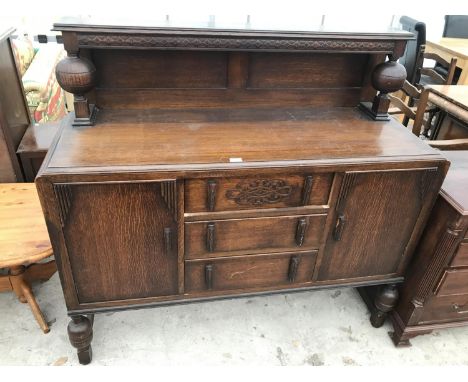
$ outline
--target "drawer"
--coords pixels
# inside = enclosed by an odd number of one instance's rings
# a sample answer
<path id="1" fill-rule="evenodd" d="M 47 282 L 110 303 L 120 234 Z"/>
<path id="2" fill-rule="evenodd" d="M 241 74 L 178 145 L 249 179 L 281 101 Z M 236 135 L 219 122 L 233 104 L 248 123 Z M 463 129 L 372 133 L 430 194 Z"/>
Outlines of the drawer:
<path id="1" fill-rule="evenodd" d="M 207 260 L 194 260 L 185 262 L 185 282 L 186 292 L 191 292 L 213 290 L 229 290 L 284 286 L 311 281 L 314 269 L 317 251 L 310 252 L 254 255 L 241 257 L 229 257 Z"/>
<path id="2" fill-rule="evenodd" d="M 249 209 L 295 207 L 309 205 L 327 205 L 333 178 L 333 174 L 324 174 L 269 176 L 261 176 L 238 178 L 227 178 L 195 179 L 187 180 L 185 184 L 185 210 L 189 213 L 197 212 L 226 211 Z"/>
<path id="3" fill-rule="evenodd" d="M 185 223 L 185 255 L 187 259 L 204 258 L 231 255 L 241 255 L 249 253 L 276 252 L 294 250 L 315 249 L 319 247 L 326 219 L 326 213 L 317 215 L 270 217 L 206 221 Z"/>
<path id="4" fill-rule="evenodd" d="M 467 295 L 447 296 L 440 297 L 436 296 L 432 297 L 424 306 L 424 310 L 420 320 L 421 323 L 444 321 L 453 321 L 468 320 L 468 294 Z"/>
<path id="5" fill-rule="evenodd" d="M 445 271 L 436 289 L 436 294 L 439 296 L 443 296 L 464 294 L 468 294 L 468 268 L 466 269 L 449 269 Z"/>
<path id="6" fill-rule="evenodd" d="M 455 255 L 451 263 L 451 266 L 468 266 L 468 242 L 461 242 L 459 246 Z"/>

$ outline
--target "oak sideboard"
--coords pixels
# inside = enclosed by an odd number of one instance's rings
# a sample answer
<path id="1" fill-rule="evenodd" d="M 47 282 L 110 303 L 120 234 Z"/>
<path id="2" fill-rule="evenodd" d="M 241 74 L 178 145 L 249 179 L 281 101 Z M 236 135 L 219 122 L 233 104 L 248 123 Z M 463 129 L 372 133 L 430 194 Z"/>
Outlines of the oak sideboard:
<path id="1" fill-rule="evenodd" d="M 203 28 L 112 25 L 69 19 L 55 25 L 55 30 L 61 31 L 68 56 L 57 65 L 57 79 L 64 89 L 74 94 L 74 111 L 63 123 L 36 180 L 59 271 L 69 316 L 68 334 L 82 364 L 91 362 L 92 325 L 95 313 L 266 293 L 277 293 L 329 287 L 383 285 L 376 297 L 372 323 L 379 327 L 398 299 L 397 284 L 401 282 L 450 163 L 388 115 L 388 93 L 400 89 L 407 73 L 397 62 L 412 35 L 403 32 L 359 33 L 312 31 Z"/>

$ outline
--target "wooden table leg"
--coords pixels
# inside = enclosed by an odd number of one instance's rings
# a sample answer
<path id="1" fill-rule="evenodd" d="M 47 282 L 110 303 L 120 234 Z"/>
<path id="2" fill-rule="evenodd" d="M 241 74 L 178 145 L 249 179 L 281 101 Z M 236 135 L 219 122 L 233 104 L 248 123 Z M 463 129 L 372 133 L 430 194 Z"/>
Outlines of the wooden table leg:
<path id="1" fill-rule="evenodd" d="M 33 314 L 40 327 L 44 333 L 48 333 L 50 329 L 46 322 L 38 304 L 33 294 L 30 286 L 25 279 L 24 274 L 25 270 L 25 266 L 18 266 L 10 268 L 10 281 L 16 294 L 23 297 L 29 304 Z"/>

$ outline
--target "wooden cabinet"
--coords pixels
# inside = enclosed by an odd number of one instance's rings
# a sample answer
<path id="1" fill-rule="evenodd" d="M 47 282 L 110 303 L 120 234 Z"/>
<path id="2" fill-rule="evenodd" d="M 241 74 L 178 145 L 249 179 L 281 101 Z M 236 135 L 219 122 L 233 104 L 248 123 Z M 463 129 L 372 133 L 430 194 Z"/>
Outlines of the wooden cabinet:
<path id="1" fill-rule="evenodd" d="M 417 335 L 429 333 L 433 330 L 464 325 L 468 325 L 468 200 L 466 191 L 468 186 L 468 151 L 443 152 L 452 163 L 423 235 L 419 243 L 406 280 L 401 289 L 402 298 L 391 316 L 395 332 L 393 336 L 394 343 L 398 346 L 410 345 L 409 340 Z"/>
<path id="2" fill-rule="evenodd" d="M 87 25 L 69 21 L 55 26 L 62 32 L 68 56 L 57 65 L 57 77 L 62 87 L 75 95 L 75 112 L 64 122 L 36 180 L 62 282 L 70 321 L 69 337 L 82 363 L 90 363 L 92 323 L 87 316 L 100 312 L 265 293 L 341 286 L 384 285 L 374 300 L 391 309 L 396 304 L 395 285 L 403 281 L 412 254 L 448 168 L 447 160 L 386 115 L 386 93 L 399 89 L 405 77 L 396 61 L 411 35 L 393 31 L 377 34 L 238 30 L 151 28 Z"/>

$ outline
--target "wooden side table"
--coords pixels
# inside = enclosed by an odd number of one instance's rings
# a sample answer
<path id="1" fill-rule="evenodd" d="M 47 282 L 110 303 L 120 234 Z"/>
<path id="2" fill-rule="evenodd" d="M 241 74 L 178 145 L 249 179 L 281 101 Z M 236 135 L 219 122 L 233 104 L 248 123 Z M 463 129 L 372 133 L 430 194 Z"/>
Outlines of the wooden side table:
<path id="1" fill-rule="evenodd" d="M 13 290 L 22 303 L 29 303 L 34 316 L 44 333 L 48 333 L 50 330 L 31 290 L 31 283 L 38 280 L 47 281 L 56 271 L 55 259 L 45 263 L 37 263 L 53 254 L 36 189 L 34 184 L 16 183 L 12 184 L 0 184 L 0 268 L 8 268 L 8 275 L 0 276 L 0 291 Z"/>
<path id="2" fill-rule="evenodd" d="M 20 157 L 26 183 L 27 182 L 33 182 L 45 157 L 54 137 L 58 130 L 61 122 L 57 121 L 43 124 L 33 124 L 29 126 L 25 133 L 17 150 L 17 153 Z"/>

